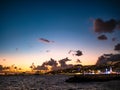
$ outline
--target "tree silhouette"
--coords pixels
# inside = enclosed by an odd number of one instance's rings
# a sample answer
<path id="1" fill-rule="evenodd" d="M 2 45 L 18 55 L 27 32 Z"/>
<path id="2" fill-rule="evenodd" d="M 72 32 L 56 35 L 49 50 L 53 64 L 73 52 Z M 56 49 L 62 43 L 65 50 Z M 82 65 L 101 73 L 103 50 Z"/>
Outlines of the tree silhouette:
<path id="1" fill-rule="evenodd" d="M 36 67 L 35 66 L 33 62 L 32 65 L 30 66 L 32 73 Z"/>
<path id="2" fill-rule="evenodd" d="M 17 71 L 17 66 L 14 67 L 15 71 L 16 73 Z"/>
<path id="3" fill-rule="evenodd" d="M 2 71 L 3 70 L 3 66 L 1 64 L 0 66 L 0 71 Z"/>

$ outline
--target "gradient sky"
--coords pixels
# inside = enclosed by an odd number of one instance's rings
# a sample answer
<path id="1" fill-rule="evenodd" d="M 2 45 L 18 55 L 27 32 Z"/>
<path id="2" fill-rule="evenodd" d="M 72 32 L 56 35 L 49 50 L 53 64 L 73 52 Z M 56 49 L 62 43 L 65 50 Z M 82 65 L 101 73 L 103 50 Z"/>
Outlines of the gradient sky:
<path id="1" fill-rule="evenodd" d="M 68 57 L 73 60 L 70 62 L 73 63 L 78 58 L 80 59 L 83 65 L 91 64 L 95 64 L 99 56 L 105 53 L 115 53 L 113 50 L 115 45 L 120 39 L 119 35 L 120 31 L 117 31 L 111 34 L 106 35 L 110 38 L 107 40 L 98 40 L 97 38 L 97 34 L 94 32 L 93 27 L 93 21 L 98 18 L 100 18 L 104 20 L 109 20 L 113 18 L 117 20 L 120 20 L 119 0 L 0 0 L 0 64 L 7 65 L 11 66 L 10 65 L 14 64 L 20 67 L 29 68 L 29 67 L 34 61 L 35 65 L 40 65 L 45 61 L 49 60 L 51 58 L 55 58 L 53 59 L 59 60 L 63 58 Z M 81 50 L 83 53 L 83 55 L 79 57 L 68 54 L 69 50 Z M 46 43 L 39 41 L 39 38 L 44 38 L 50 40 L 55 42 L 53 43 Z M 117 41 L 113 42 L 110 39 L 114 37 L 117 37 Z M 49 52 L 45 51 L 49 50 Z"/>

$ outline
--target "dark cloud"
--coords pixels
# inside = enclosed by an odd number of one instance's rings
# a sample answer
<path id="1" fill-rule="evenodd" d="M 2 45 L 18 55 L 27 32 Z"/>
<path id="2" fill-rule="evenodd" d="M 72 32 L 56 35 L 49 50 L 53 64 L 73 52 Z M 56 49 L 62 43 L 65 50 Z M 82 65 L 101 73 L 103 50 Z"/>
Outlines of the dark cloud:
<path id="1" fill-rule="evenodd" d="M 55 60 L 51 58 L 49 61 L 45 62 L 42 64 L 43 66 L 48 65 L 53 67 L 57 67 L 58 64 L 56 60 L 55 62 Z"/>
<path id="2" fill-rule="evenodd" d="M 117 29 L 119 29 L 120 31 L 120 20 L 116 23 L 118 24 L 116 28 Z"/>
<path id="3" fill-rule="evenodd" d="M 73 51 L 71 50 L 67 53 L 69 54 Z"/>
<path id="4" fill-rule="evenodd" d="M 108 39 L 106 35 L 101 35 L 97 37 L 99 38 L 97 39 L 102 40 L 107 40 Z"/>
<path id="5" fill-rule="evenodd" d="M 116 45 L 115 46 L 114 50 L 119 51 L 120 51 L 120 43 L 119 43 Z"/>
<path id="6" fill-rule="evenodd" d="M 47 70 L 49 69 L 45 66 L 39 66 L 39 65 L 35 68 L 33 69 L 36 70 Z"/>
<path id="7" fill-rule="evenodd" d="M 38 40 L 45 43 L 54 43 L 54 41 L 51 41 L 47 39 L 43 38 L 39 38 Z"/>
<path id="8" fill-rule="evenodd" d="M 78 59 L 77 58 L 76 63 L 80 63 L 82 62 Z"/>
<path id="9" fill-rule="evenodd" d="M 48 69 L 44 63 L 46 62 L 44 62 L 41 66 L 39 65 L 36 67 L 33 62 L 32 65 L 29 67 L 33 70 L 48 70 Z"/>
<path id="10" fill-rule="evenodd" d="M 51 51 L 50 50 L 46 50 L 47 53 Z"/>
<path id="11" fill-rule="evenodd" d="M 70 54 L 72 54 L 74 56 L 76 51 L 71 50 L 67 53 Z"/>
<path id="12" fill-rule="evenodd" d="M 114 37 L 113 36 L 112 41 L 116 41 L 118 39 Z"/>
<path id="13" fill-rule="evenodd" d="M 83 55 L 82 51 L 78 50 L 77 51 L 71 50 L 67 53 L 70 54 L 72 53 L 73 56 L 79 56 Z"/>
<path id="14" fill-rule="evenodd" d="M 77 50 L 75 55 L 78 56 L 84 55 L 82 53 L 82 51 L 78 50 Z"/>
<path id="15" fill-rule="evenodd" d="M 48 70 L 48 67 L 46 66 L 51 66 L 51 69 L 54 70 L 56 69 L 58 64 L 57 61 L 51 58 L 49 61 L 43 62 L 44 63 L 40 66 L 39 64 L 36 68 L 33 69 L 36 70 Z"/>
<path id="16" fill-rule="evenodd" d="M 117 29 L 116 28 L 120 26 L 120 25 L 119 21 L 117 21 L 113 19 L 112 19 L 108 21 L 104 21 L 101 19 L 96 19 L 94 22 L 94 29 L 96 33 L 110 33 L 115 32 L 113 31 Z"/>
<path id="17" fill-rule="evenodd" d="M 68 57 L 67 57 L 63 59 L 62 59 L 57 62 L 57 61 L 51 58 L 49 61 L 43 62 L 43 64 L 42 65 L 38 65 L 36 68 L 33 63 L 32 65 L 31 65 L 34 71 L 35 70 L 50 70 L 48 67 L 50 66 L 51 70 L 54 70 L 63 69 L 73 67 L 75 65 L 65 63 L 72 60 L 68 59 Z M 81 63 L 80 59 L 79 61 L 78 59 L 77 62 Z M 58 66 L 58 62 L 60 65 L 61 66 Z"/>
<path id="18" fill-rule="evenodd" d="M 120 54 L 103 54 L 103 55 L 99 57 L 96 63 L 96 65 L 103 65 L 112 64 L 113 62 L 120 61 Z M 110 62 L 112 63 L 109 63 Z"/>
<path id="19" fill-rule="evenodd" d="M 59 61 L 61 68 L 65 68 L 69 65 L 66 64 L 67 61 L 71 61 L 70 58 L 69 60 L 67 56 L 66 58 L 65 58 L 61 60 L 59 60 Z"/>
<path id="20" fill-rule="evenodd" d="M 20 49 L 16 48 L 16 52 L 17 51 Z"/>
<path id="21" fill-rule="evenodd" d="M 68 57 L 65 58 L 60 60 L 57 62 L 57 61 L 51 58 L 49 61 L 44 62 L 41 66 L 42 68 L 47 66 L 47 65 L 51 66 L 51 69 L 54 70 L 68 68 L 73 66 L 74 65 L 66 64 L 67 61 L 71 61 L 72 60 L 68 59 Z M 59 61 L 60 66 L 58 66 L 58 63 Z"/>

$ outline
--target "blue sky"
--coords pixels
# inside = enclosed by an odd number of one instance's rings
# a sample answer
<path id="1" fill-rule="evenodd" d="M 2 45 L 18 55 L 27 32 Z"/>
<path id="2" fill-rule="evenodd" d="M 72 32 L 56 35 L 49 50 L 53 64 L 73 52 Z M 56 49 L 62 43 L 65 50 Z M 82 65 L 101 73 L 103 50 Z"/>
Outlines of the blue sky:
<path id="1" fill-rule="evenodd" d="M 99 56 L 104 53 L 112 53 L 114 48 L 115 43 L 110 40 L 102 41 L 98 40 L 97 38 L 97 34 L 94 32 L 93 27 L 93 21 L 98 18 L 100 18 L 104 20 L 108 20 L 113 18 L 120 21 L 120 17 L 119 2 L 118 0 L 1 0 L 0 7 L 0 40 L 1 41 L 0 46 L 0 53 L 1 59 L 3 58 L 7 58 L 7 63 L 11 62 L 13 62 L 9 64 L 16 64 L 18 65 L 19 63 L 24 61 L 24 60 L 29 61 L 29 64 L 33 62 L 40 64 L 46 59 L 40 60 L 39 61 L 39 57 L 47 57 L 50 55 L 46 55 L 45 51 L 50 49 L 50 53 L 54 52 L 52 58 L 55 58 L 54 54 L 55 52 L 64 54 L 66 57 L 67 55 L 66 53 L 70 50 L 80 50 L 84 52 L 83 56 L 81 56 L 81 60 L 83 64 L 87 64 L 84 57 L 89 58 L 90 60 L 90 55 L 95 57 L 93 61 L 91 60 L 88 62 L 93 62 L 89 64 L 94 64 L 98 57 Z M 46 44 L 38 41 L 39 38 L 43 38 L 54 41 L 55 43 Z M 118 38 L 118 41 L 120 39 L 119 35 L 120 31 L 117 31 L 111 34 L 107 34 L 110 38 L 114 37 L 114 36 Z M 31 59 L 27 60 L 25 59 L 27 58 L 23 58 L 23 60 L 18 60 L 16 59 L 24 55 Z M 36 55 L 32 57 L 29 57 L 31 55 Z M 16 48 L 18 48 L 18 50 L 16 53 Z M 17 57 L 13 60 L 14 56 Z M 9 60 L 10 57 L 13 57 L 13 58 Z"/>

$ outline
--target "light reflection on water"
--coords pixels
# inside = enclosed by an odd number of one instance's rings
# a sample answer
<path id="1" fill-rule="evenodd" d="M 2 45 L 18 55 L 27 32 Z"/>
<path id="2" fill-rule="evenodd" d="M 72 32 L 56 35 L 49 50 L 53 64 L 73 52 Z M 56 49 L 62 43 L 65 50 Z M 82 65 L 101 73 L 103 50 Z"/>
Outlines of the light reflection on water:
<path id="1" fill-rule="evenodd" d="M 30 75 L 28 76 L 0 76 L 0 90 L 120 90 L 119 87 L 120 89 L 120 80 L 115 81 L 101 82 L 97 82 L 75 83 L 66 83 L 65 80 L 70 77 L 72 76 L 62 75 L 40 75 L 42 76 L 38 75 Z"/>

